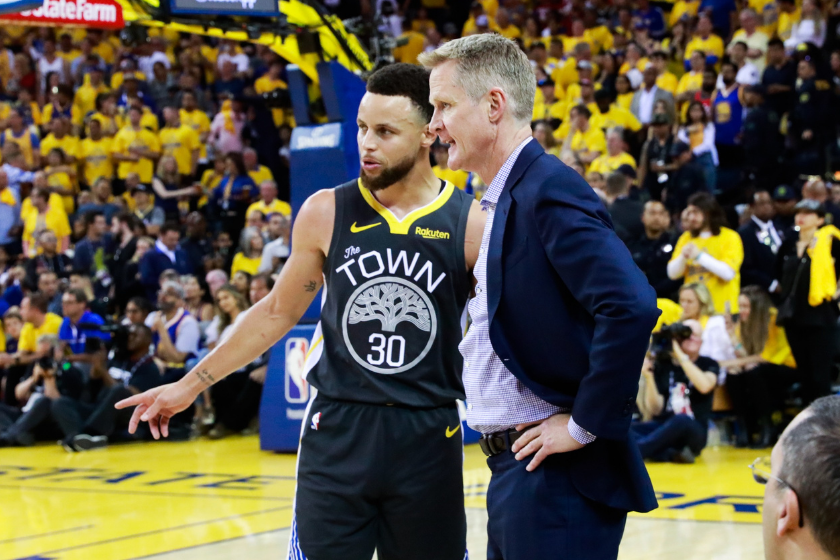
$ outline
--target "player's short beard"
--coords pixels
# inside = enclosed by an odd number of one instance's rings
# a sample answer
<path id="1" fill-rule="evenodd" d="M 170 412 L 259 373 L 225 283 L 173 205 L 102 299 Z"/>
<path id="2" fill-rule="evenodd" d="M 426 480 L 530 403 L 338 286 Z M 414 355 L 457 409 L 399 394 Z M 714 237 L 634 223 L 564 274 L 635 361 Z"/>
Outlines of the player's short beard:
<path id="1" fill-rule="evenodd" d="M 383 168 L 378 176 L 368 176 L 363 168 L 361 169 L 360 176 L 363 186 L 372 192 L 382 191 L 405 178 L 415 165 L 417 160 L 417 154 L 412 156 L 408 156 L 391 166 Z"/>

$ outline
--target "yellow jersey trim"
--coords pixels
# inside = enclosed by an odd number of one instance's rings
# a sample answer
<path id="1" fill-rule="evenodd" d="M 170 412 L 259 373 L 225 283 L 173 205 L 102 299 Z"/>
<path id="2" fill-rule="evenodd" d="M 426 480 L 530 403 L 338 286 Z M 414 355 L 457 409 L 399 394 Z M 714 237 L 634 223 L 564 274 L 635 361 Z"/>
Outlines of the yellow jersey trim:
<path id="1" fill-rule="evenodd" d="M 370 192 L 370 191 L 363 186 L 359 178 L 357 183 L 363 197 L 371 207 L 385 219 L 390 228 L 391 234 L 400 234 L 405 235 L 409 234 L 412 224 L 420 218 L 431 214 L 442 207 L 450 198 L 454 192 L 455 186 L 447 180 L 443 189 L 435 199 L 425 206 L 414 210 L 401 219 L 399 219 L 387 208 L 380 204 Z"/>

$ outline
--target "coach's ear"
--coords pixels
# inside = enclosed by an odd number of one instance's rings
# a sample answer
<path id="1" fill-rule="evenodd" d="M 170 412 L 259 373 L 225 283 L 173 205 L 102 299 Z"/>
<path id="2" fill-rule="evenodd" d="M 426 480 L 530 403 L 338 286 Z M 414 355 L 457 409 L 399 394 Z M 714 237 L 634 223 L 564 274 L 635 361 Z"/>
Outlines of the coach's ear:
<path id="1" fill-rule="evenodd" d="M 498 87 L 493 87 L 487 94 L 487 103 L 488 117 L 490 122 L 496 124 L 500 122 L 508 109 L 508 95 L 504 90 Z"/>

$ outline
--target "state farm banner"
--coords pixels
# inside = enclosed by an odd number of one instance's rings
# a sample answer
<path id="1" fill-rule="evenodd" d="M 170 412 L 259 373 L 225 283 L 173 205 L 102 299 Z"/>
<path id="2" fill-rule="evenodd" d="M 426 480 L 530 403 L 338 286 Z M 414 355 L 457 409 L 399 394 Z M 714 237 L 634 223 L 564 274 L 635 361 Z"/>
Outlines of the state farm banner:
<path id="1" fill-rule="evenodd" d="M 114 0 L 44 0 L 42 5 L 38 8 L 13 14 L 4 14 L 0 16 L 0 20 L 11 21 L 26 25 L 72 26 L 111 29 L 122 29 L 125 25 L 121 6 Z"/>

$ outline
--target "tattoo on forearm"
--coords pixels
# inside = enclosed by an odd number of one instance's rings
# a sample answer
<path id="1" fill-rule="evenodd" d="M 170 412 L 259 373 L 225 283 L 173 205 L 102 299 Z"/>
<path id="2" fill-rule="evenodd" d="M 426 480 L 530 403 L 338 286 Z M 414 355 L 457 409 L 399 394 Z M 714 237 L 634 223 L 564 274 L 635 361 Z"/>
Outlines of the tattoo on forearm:
<path id="1" fill-rule="evenodd" d="M 196 374 L 201 381 L 208 387 L 212 386 L 216 381 L 212 375 L 208 373 L 206 369 L 202 371 L 197 371 Z"/>
<path id="2" fill-rule="evenodd" d="M 309 292 L 313 292 L 316 290 L 317 286 L 315 281 L 310 281 L 308 284 L 304 285 L 304 287 L 305 291 Z"/>

